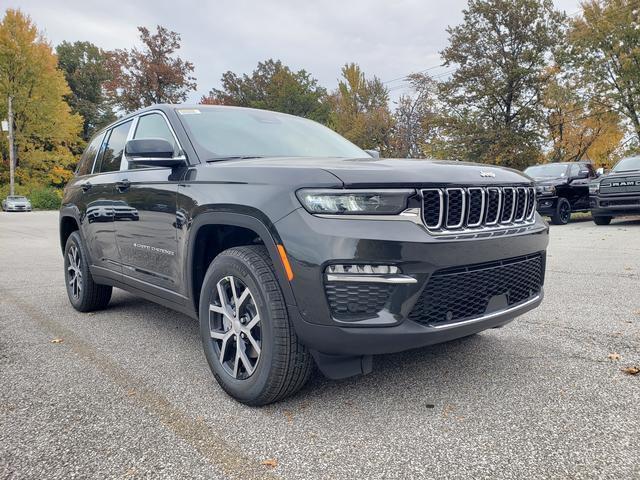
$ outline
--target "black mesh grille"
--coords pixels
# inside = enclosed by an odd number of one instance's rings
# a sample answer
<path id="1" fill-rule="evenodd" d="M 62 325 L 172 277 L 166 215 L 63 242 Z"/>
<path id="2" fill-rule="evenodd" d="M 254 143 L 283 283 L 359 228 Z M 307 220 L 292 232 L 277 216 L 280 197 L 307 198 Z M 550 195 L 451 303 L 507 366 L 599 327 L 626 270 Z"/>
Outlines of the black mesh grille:
<path id="1" fill-rule="evenodd" d="M 501 222 L 507 222 L 513 220 L 512 216 L 514 197 L 514 189 L 508 188 L 503 190 L 503 196 L 502 209 Z"/>
<path id="2" fill-rule="evenodd" d="M 465 320 L 485 314 L 491 300 L 498 311 L 531 298 L 540 293 L 544 278 L 544 258 L 542 253 L 500 261 L 437 271 L 431 277 L 409 316 L 411 320 L 424 324 L 438 324 Z"/>
<path id="3" fill-rule="evenodd" d="M 528 201 L 526 211 L 526 218 L 530 218 L 533 213 L 533 211 L 535 207 L 535 189 L 532 187 L 528 187 Z"/>
<path id="4" fill-rule="evenodd" d="M 325 290 L 332 314 L 335 318 L 344 319 L 351 317 L 359 317 L 376 314 L 383 309 L 393 289 L 393 285 L 386 284 L 366 283 L 334 282 L 327 282 L 325 285 Z"/>
<path id="5" fill-rule="evenodd" d="M 448 227 L 459 225 L 462 222 L 464 205 L 464 191 L 456 189 L 452 189 L 447 191 L 447 219 L 446 223 Z"/>
<path id="6" fill-rule="evenodd" d="M 496 223 L 500 219 L 498 219 L 500 203 L 500 190 L 491 188 L 487 190 L 487 209 L 486 222 L 492 224 Z"/>
<path id="7" fill-rule="evenodd" d="M 425 223 L 427 227 L 436 228 L 440 226 L 440 202 L 441 193 L 437 190 L 425 190 L 423 193 L 423 214 Z"/>
<path id="8" fill-rule="evenodd" d="M 468 211 L 467 224 L 475 225 L 480 223 L 482 219 L 483 209 L 483 190 L 479 189 L 469 189 L 468 193 L 469 203 Z"/>
<path id="9" fill-rule="evenodd" d="M 526 209 L 527 199 L 527 189 L 522 187 L 517 189 L 517 195 L 515 215 L 515 220 L 520 220 L 524 218 Z"/>

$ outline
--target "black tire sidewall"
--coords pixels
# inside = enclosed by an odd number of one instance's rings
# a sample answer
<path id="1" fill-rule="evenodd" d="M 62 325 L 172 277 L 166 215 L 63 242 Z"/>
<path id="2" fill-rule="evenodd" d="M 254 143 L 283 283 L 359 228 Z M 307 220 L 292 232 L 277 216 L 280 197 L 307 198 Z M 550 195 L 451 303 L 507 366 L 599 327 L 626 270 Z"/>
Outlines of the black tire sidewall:
<path id="1" fill-rule="evenodd" d="M 88 259 L 81 237 L 77 231 L 72 233 L 67 240 L 64 253 L 64 274 L 66 290 L 70 301 L 74 307 L 79 310 L 83 310 L 87 301 L 87 296 L 89 293 L 89 283 L 91 280 L 88 264 Z M 73 293 L 70 289 L 68 273 L 69 261 L 68 255 L 71 247 L 75 245 L 78 249 L 81 260 L 82 284 L 82 289 L 78 299 L 74 298 Z"/>
<path id="2" fill-rule="evenodd" d="M 553 217 L 554 223 L 560 225 L 564 225 L 569 223 L 571 216 L 571 205 L 569 201 L 563 197 L 559 197 L 556 209 L 556 213 Z M 567 204 L 569 208 L 569 214 L 567 219 L 565 222 L 562 218 L 561 211 L 563 204 Z"/>
<path id="3" fill-rule="evenodd" d="M 263 394 L 270 384 L 271 368 L 274 351 L 274 333 L 271 306 L 267 300 L 266 295 L 255 273 L 249 264 L 239 257 L 228 255 L 220 255 L 212 264 L 205 277 L 201 293 L 199 309 L 200 331 L 206 358 L 215 377 L 227 393 L 241 401 L 251 403 Z M 217 282 L 224 277 L 231 275 L 241 280 L 250 289 L 261 319 L 261 352 L 259 361 L 255 371 L 249 378 L 242 380 L 235 379 L 226 372 L 220 363 L 209 332 L 209 306 L 213 298 Z"/>

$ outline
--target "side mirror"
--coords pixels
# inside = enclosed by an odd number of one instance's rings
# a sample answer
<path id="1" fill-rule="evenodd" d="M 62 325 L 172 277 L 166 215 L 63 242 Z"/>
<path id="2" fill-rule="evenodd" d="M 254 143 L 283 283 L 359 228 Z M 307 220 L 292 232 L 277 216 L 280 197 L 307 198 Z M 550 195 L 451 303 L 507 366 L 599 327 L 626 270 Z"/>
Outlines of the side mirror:
<path id="1" fill-rule="evenodd" d="M 174 167 L 184 165 L 185 161 L 184 157 L 173 158 L 174 148 L 167 140 L 155 138 L 149 139 L 139 139 L 129 140 L 125 146 L 125 154 L 129 164 L 143 166 L 168 167 Z"/>
<path id="2" fill-rule="evenodd" d="M 596 174 L 599 175 L 597 176 L 604 175 L 605 171 L 604 167 L 601 167 L 596 170 Z"/>
<path id="3" fill-rule="evenodd" d="M 580 170 L 575 178 L 578 179 L 585 179 L 589 177 L 589 171 L 587 170 Z"/>
<path id="4" fill-rule="evenodd" d="M 376 150 L 369 149 L 364 151 L 373 158 L 380 158 L 380 153 Z"/>

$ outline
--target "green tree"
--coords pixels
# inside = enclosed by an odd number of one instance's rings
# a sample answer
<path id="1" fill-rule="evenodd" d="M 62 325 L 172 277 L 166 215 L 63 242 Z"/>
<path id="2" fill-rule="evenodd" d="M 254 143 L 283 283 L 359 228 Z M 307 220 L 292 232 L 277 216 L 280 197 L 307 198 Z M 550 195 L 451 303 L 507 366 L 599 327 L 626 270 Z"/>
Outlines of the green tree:
<path id="1" fill-rule="evenodd" d="M 57 60 L 48 42 L 39 32 L 29 17 L 18 10 L 8 9 L 0 23 L 0 118 L 7 118 L 7 100 L 10 95 L 13 100 L 15 143 L 17 158 L 16 180 L 24 187 L 41 186 L 62 187 L 72 175 L 76 160 L 74 156 L 81 142 L 79 135 L 83 119 L 78 115 L 72 114 L 68 105 L 64 100 L 70 91 L 63 74 L 57 67 Z M 4 134 L 0 140 L 4 168 L 0 178 L 2 183 L 7 182 L 6 167 L 8 163 L 8 146 Z"/>
<path id="2" fill-rule="evenodd" d="M 222 75 L 222 89 L 212 89 L 207 96 L 202 97 L 200 102 L 204 104 L 212 104 L 231 105 L 271 110 L 309 118 L 322 123 L 326 123 L 328 119 L 329 107 L 326 101 L 327 93 L 325 89 L 318 85 L 318 81 L 304 70 L 293 71 L 279 60 L 270 59 L 259 63 L 250 76 L 245 73 L 241 76 L 229 71 Z"/>
<path id="3" fill-rule="evenodd" d="M 331 107 L 331 113 L 329 119 L 329 126 L 362 148 L 369 149 L 377 149 L 384 155 L 388 154 L 391 149 L 390 143 L 393 124 L 393 118 L 389 110 L 388 103 L 389 99 L 387 87 L 375 76 L 371 79 L 367 79 L 357 64 L 352 63 L 342 66 L 342 78 L 339 82 L 337 90 L 331 94 L 329 100 Z"/>
<path id="4" fill-rule="evenodd" d="M 442 107 L 438 97 L 438 83 L 426 74 L 412 74 L 407 77 L 413 93 L 401 96 L 398 100 L 397 107 L 394 112 L 394 126 L 392 134 L 392 152 L 393 156 L 405 158 L 418 158 L 439 156 L 438 151 L 442 146 L 440 145 L 442 120 L 440 114 Z"/>
<path id="5" fill-rule="evenodd" d="M 67 96 L 67 100 L 73 112 L 81 115 L 84 119 L 82 135 L 84 140 L 88 141 L 91 136 L 103 126 L 116 119 L 112 109 L 107 100 L 104 90 L 104 83 L 112 77 L 106 65 L 106 57 L 103 51 L 92 43 L 79 41 L 72 43 L 64 41 L 56 47 L 59 68 L 63 71 L 67 82 L 71 90 L 71 94 Z"/>
<path id="6" fill-rule="evenodd" d="M 640 139 L 640 9 L 637 0 L 612 0 L 596 1 L 590 0 L 582 4 L 582 16 L 575 19 L 572 23 L 569 37 L 571 44 L 570 56 L 573 60 L 574 67 L 580 72 L 582 76 L 590 81 L 592 98 L 606 108 L 626 117 L 639 143 Z"/>
<path id="7" fill-rule="evenodd" d="M 109 52 L 107 66 L 113 77 L 104 85 L 113 104 L 125 112 L 133 111 L 156 103 L 179 103 L 185 101 L 189 92 L 196 89 L 195 78 L 190 75 L 194 70 L 193 64 L 178 57 L 176 53 L 180 48 L 180 34 L 158 25 L 154 35 L 146 27 L 137 27 L 144 47 L 142 51 L 135 48 L 128 50 L 117 50 Z"/>
<path id="8" fill-rule="evenodd" d="M 547 68 L 551 53 L 562 37 L 564 16 L 554 10 L 552 0 L 470 0 L 462 24 L 449 29 L 449 46 L 441 53 L 445 64 L 458 66 L 450 80 L 443 83 L 441 93 L 446 102 L 446 127 L 451 154 L 458 158 L 521 168 L 533 163 L 540 154 L 542 139 L 540 134 L 543 117 L 539 94 L 548 79 Z"/>

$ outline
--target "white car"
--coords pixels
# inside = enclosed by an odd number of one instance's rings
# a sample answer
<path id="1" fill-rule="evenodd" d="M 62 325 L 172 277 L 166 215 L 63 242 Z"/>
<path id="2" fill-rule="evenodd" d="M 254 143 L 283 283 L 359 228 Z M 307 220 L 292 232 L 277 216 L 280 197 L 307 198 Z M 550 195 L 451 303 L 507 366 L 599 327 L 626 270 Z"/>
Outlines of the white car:
<path id="1" fill-rule="evenodd" d="M 26 197 L 22 196 L 7 196 L 2 202 L 2 211 L 31 211 L 32 207 L 30 201 Z"/>

